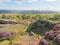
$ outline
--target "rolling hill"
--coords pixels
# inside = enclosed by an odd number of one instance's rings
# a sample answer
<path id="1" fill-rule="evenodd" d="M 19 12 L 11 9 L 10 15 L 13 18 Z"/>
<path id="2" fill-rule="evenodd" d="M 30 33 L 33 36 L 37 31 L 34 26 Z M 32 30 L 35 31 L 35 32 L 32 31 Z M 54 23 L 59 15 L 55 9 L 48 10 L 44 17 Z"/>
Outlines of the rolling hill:
<path id="1" fill-rule="evenodd" d="M 37 10 L 0 10 L 0 14 L 9 13 L 17 13 L 28 14 L 41 14 L 52 13 L 56 13 L 56 11 L 46 10 L 39 10 L 41 11 Z"/>

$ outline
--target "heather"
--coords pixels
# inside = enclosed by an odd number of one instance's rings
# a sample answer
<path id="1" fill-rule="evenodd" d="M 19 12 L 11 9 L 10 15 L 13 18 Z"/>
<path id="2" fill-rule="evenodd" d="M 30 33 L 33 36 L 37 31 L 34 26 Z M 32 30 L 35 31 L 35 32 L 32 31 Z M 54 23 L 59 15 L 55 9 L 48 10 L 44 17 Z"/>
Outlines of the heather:
<path id="1" fill-rule="evenodd" d="M 57 14 L 0 14 L 0 45 L 6 45 L 4 44 L 9 45 L 60 45 L 60 13 L 55 13 Z"/>
<path id="2" fill-rule="evenodd" d="M 49 45 L 60 45 L 60 23 L 56 23 L 58 24 L 55 24 L 52 30 L 53 31 L 46 32 L 45 34 L 44 41 L 43 38 L 40 42 L 40 45 L 44 44 L 42 45 L 47 45 L 51 44 Z M 50 44 L 47 44 L 45 44 L 48 42 L 48 43 Z"/>

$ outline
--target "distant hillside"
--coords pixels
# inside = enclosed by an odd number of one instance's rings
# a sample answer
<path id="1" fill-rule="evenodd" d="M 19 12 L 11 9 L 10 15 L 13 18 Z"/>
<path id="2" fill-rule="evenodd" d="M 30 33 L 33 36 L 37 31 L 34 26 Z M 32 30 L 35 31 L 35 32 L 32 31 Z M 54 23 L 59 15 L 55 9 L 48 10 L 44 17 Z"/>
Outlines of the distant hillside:
<path id="1" fill-rule="evenodd" d="M 41 11 L 35 10 L 0 10 L 0 14 L 7 13 L 17 13 L 28 14 L 41 14 L 52 13 L 56 13 L 56 11 L 46 10 L 39 10 Z"/>
<path id="2" fill-rule="evenodd" d="M 33 14 L 41 14 L 52 13 L 56 13 L 56 11 L 44 10 L 39 11 L 37 10 L 32 10 L 28 11 L 21 11 L 21 13 L 27 14 L 25 13 L 30 14 L 28 13 Z"/>

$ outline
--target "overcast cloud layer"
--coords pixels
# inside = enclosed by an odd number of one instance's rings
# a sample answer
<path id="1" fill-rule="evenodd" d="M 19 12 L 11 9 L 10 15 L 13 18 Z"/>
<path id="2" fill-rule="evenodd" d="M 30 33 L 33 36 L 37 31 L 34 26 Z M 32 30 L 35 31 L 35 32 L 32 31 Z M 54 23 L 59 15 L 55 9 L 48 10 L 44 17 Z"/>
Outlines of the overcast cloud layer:
<path id="1" fill-rule="evenodd" d="M 1 9 L 14 10 L 53 10 L 60 11 L 60 0 L 0 0 L 0 11 Z"/>

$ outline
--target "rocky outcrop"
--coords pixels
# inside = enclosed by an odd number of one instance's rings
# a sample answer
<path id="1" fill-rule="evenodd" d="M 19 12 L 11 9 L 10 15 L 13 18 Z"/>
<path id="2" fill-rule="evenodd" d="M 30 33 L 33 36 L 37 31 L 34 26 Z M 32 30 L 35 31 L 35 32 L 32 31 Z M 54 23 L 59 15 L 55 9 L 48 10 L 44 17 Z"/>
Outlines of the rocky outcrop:
<path id="1" fill-rule="evenodd" d="M 0 19 L 0 24 L 17 24 L 19 23 L 15 20 L 11 19 Z"/>
<path id="2" fill-rule="evenodd" d="M 54 23 L 47 21 L 46 21 L 39 20 L 35 22 L 32 26 L 32 28 L 41 27 L 45 27 L 51 29 L 52 29 L 55 23 Z"/>
<path id="3" fill-rule="evenodd" d="M 27 29 L 27 32 L 33 32 L 39 34 L 43 34 L 48 31 L 51 30 L 52 30 L 53 27 L 55 23 L 54 23 L 47 21 L 41 20 L 39 20 L 37 21 L 28 27 L 30 29 Z"/>

